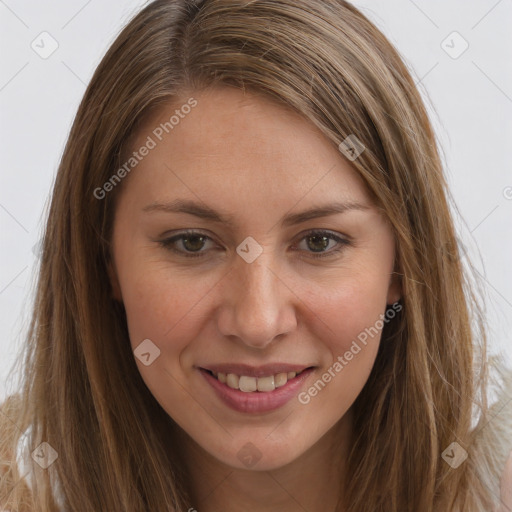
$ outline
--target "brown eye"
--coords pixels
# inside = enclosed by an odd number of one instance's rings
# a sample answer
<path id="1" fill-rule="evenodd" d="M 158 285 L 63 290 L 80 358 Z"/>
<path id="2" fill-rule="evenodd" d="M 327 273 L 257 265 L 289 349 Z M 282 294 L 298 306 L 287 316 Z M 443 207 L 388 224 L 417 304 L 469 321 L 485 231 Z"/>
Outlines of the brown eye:
<path id="1" fill-rule="evenodd" d="M 332 256 L 342 250 L 352 243 L 348 240 L 328 231 L 314 231 L 309 233 L 300 240 L 306 241 L 306 252 L 310 252 L 312 257 L 317 258 Z"/>
<path id="2" fill-rule="evenodd" d="M 163 247 L 186 257 L 200 257 L 206 254 L 207 250 L 202 250 L 208 241 L 211 241 L 210 237 L 198 232 L 185 232 L 159 242 Z"/>

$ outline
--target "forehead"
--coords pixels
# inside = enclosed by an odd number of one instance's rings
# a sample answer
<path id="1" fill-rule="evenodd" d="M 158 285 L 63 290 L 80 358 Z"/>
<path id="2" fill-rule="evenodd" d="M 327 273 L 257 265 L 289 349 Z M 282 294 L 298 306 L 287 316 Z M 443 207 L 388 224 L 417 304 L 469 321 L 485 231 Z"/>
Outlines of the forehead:
<path id="1" fill-rule="evenodd" d="M 226 193 L 231 192 L 231 198 L 252 196 L 272 198 L 298 198 L 307 194 L 317 199 L 327 194 L 331 200 L 348 199 L 369 200 L 364 184 L 352 166 L 340 153 L 334 144 L 312 123 L 290 109 L 257 94 L 228 87 L 221 87 L 183 95 L 153 113 L 135 135 L 130 150 L 136 152 L 145 146 L 152 146 L 130 174 L 130 180 L 139 192 L 154 200 L 168 192 L 180 189 L 190 196 L 219 196 L 219 200 L 226 200 Z"/>

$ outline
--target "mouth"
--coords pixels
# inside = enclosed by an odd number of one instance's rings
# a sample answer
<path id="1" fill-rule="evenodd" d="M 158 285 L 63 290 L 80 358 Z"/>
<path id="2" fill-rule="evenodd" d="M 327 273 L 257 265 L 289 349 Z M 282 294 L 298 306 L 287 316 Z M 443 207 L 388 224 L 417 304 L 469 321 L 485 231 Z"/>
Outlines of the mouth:
<path id="1" fill-rule="evenodd" d="M 308 378 L 312 375 L 316 367 L 304 365 L 290 365 L 279 364 L 256 368 L 244 365 L 219 365 L 206 367 L 202 366 L 196 367 L 214 393 L 223 404 L 238 412 L 259 414 L 276 410 L 288 403 L 298 394 Z"/>

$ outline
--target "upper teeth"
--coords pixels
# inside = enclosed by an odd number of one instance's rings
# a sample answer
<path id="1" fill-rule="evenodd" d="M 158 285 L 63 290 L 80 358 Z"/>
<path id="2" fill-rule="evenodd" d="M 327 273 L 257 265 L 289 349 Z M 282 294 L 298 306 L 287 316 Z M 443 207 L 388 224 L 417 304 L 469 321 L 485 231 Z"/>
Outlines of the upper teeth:
<path id="1" fill-rule="evenodd" d="M 302 372 L 294 372 L 280 373 L 273 375 L 262 377 L 240 376 L 230 373 L 229 374 L 218 372 L 219 373 L 212 372 L 215 377 L 221 382 L 226 384 L 233 389 L 238 389 L 244 392 L 252 392 L 256 391 L 265 392 L 269 392 L 274 390 L 279 387 L 284 386 L 288 380 L 292 379 Z"/>

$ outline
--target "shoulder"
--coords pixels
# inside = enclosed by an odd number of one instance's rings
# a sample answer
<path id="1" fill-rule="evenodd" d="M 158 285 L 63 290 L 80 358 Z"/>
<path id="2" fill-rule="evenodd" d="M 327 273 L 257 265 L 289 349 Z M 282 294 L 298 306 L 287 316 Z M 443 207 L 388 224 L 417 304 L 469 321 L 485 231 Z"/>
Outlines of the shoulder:
<path id="1" fill-rule="evenodd" d="M 512 510 L 512 451 L 511 451 L 507 460 L 501 482 L 501 492 L 500 496 L 501 500 L 501 508 L 500 512 Z"/>

